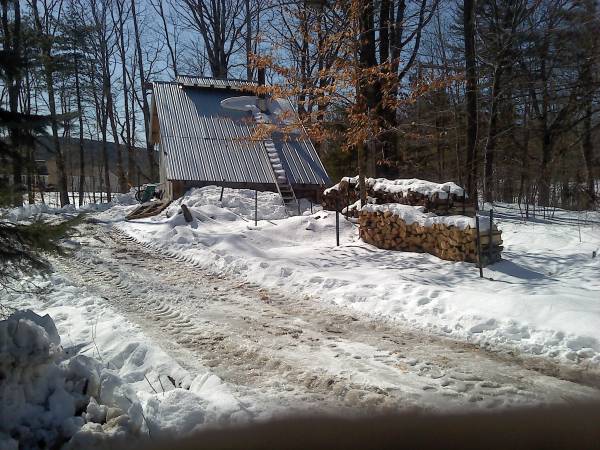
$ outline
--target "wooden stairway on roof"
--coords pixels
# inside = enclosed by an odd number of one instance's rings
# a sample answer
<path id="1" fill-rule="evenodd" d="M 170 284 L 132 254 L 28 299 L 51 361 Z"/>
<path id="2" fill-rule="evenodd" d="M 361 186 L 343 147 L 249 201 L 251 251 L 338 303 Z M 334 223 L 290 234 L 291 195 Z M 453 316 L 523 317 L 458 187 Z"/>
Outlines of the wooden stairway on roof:
<path id="1" fill-rule="evenodd" d="M 292 186 L 288 178 L 274 143 L 272 139 L 265 139 L 264 143 L 268 158 L 272 168 L 275 177 L 277 190 L 282 198 L 286 211 L 290 212 L 297 209 L 300 215 L 300 210 L 299 203 Z M 265 120 L 262 113 L 257 110 L 252 112 L 255 121 L 259 124 L 264 124 Z"/>

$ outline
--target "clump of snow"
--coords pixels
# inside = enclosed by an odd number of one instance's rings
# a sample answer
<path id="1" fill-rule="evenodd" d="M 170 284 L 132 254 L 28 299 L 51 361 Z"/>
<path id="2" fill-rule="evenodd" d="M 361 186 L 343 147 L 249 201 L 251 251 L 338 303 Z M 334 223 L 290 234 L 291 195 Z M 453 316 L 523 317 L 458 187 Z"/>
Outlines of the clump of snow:
<path id="1" fill-rule="evenodd" d="M 67 440 L 83 425 L 84 419 L 76 414 L 87 405 L 90 393 L 88 389 L 90 385 L 86 380 L 93 378 L 94 367 L 77 355 L 72 361 L 61 361 L 62 351 L 59 336 L 53 322 L 49 316 L 41 317 L 30 311 L 20 311 L 0 322 L 0 378 L 2 382 L 0 393 L 0 432 L 4 435 L 7 449 L 17 444 L 22 448 L 50 448 Z M 70 370 L 76 365 L 78 370 Z"/>
<path id="2" fill-rule="evenodd" d="M 425 212 L 426 208 L 423 206 L 415 206 L 393 203 L 380 205 L 372 204 L 368 204 L 362 207 L 362 211 L 369 212 L 384 212 L 389 211 L 395 216 L 400 217 L 407 225 L 411 225 L 415 223 L 425 227 L 431 227 L 437 224 L 441 224 L 448 227 L 452 226 L 461 229 L 472 229 L 476 228 L 476 219 L 465 216 L 456 215 L 452 216 L 439 216 L 433 213 L 429 213 Z M 490 227 L 490 221 L 488 215 L 483 215 L 479 217 L 479 227 L 481 231 L 487 231 Z"/>
<path id="3" fill-rule="evenodd" d="M 391 180 L 383 178 L 365 178 L 365 182 L 366 186 L 374 191 L 378 191 L 396 194 L 400 193 L 405 196 L 410 192 L 416 192 L 430 198 L 436 197 L 440 199 L 447 199 L 449 194 L 461 197 L 466 194 L 464 189 L 453 182 L 437 183 L 419 179 L 397 179 Z M 341 181 L 354 185 L 358 184 L 358 176 L 353 177 L 343 177 Z M 340 185 L 339 183 L 324 191 L 324 195 L 335 190 L 339 190 Z"/>

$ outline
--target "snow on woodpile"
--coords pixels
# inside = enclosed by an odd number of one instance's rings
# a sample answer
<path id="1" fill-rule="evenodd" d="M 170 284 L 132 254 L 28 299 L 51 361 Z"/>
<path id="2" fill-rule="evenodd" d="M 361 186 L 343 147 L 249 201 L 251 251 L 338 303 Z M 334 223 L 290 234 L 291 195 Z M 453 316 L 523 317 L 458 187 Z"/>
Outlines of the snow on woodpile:
<path id="1" fill-rule="evenodd" d="M 478 260 L 476 219 L 464 216 L 438 216 L 432 213 L 425 212 L 425 207 L 421 206 L 417 207 L 400 204 L 375 205 L 367 204 L 360 211 L 359 216 L 360 236 L 366 242 L 383 249 L 417 252 L 424 251 L 446 260 L 474 262 Z M 489 218 L 480 217 L 480 225 L 482 252 L 482 264 L 486 265 L 500 260 L 502 247 L 501 233 L 494 224 L 490 224 Z"/>
<path id="2" fill-rule="evenodd" d="M 392 203 L 405 204 L 415 206 L 424 206 L 428 212 L 433 212 L 439 215 L 450 215 L 455 214 L 474 215 L 475 210 L 463 188 L 452 182 L 438 183 L 417 179 L 401 179 L 391 180 L 383 178 L 366 178 L 365 182 L 368 196 L 373 197 L 378 204 Z M 324 191 L 322 200 L 324 208 L 330 210 L 341 209 L 355 202 L 359 197 L 359 191 L 358 176 L 354 177 L 343 177 L 339 183 Z"/>

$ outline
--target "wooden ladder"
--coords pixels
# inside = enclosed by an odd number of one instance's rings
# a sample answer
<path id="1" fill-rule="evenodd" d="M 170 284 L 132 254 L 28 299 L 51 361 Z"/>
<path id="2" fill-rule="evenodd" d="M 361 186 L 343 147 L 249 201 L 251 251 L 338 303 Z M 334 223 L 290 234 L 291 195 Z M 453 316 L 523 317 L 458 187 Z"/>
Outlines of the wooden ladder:
<path id="1" fill-rule="evenodd" d="M 292 186 L 287 176 L 278 152 L 272 139 L 267 139 L 263 140 L 269 161 L 276 179 L 276 187 L 278 192 L 282 198 L 284 206 L 289 213 L 291 209 L 297 210 L 300 215 L 300 205 Z M 259 124 L 264 124 L 265 121 L 261 112 L 255 109 L 252 113 L 255 120 Z"/>

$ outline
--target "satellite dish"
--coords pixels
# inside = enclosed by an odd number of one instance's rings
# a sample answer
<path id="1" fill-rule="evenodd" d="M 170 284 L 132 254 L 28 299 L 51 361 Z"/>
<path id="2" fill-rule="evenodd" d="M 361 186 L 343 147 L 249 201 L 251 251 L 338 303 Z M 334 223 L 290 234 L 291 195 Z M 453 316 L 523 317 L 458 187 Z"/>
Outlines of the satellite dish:
<path id="1" fill-rule="evenodd" d="M 221 107 L 228 110 L 241 111 L 252 111 L 257 109 L 257 105 L 258 99 L 256 96 L 239 96 L 235 97 L 232 97 L 225 99 L 220 102 Z"/>

